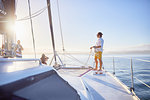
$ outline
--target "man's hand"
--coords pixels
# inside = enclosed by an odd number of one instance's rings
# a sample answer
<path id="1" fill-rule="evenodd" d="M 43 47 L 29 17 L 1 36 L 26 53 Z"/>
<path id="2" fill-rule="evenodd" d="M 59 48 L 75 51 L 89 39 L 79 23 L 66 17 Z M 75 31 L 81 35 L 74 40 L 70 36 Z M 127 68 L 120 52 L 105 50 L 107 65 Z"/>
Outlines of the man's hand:
<path id="1" fill-rule="evenodd" d="M 91 46 L 93 47 L 89 47 L 91 48 L 89 49 L 96 48 L 96 46 Z"/>

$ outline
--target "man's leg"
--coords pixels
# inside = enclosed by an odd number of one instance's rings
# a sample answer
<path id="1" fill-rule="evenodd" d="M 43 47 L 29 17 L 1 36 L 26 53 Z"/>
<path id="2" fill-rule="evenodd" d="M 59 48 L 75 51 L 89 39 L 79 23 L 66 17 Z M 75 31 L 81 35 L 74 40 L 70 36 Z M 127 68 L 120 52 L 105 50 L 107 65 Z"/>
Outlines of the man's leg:
<path id="1" fill-rule="evenodd" d="M 102 70 L 102 59 L 99 59 L 100 66 L 100 70 Z"/>
<path id="2" fill-rule="evenodd" d="M 100 69 L 98 70 L 102 70 L 102 52 L 99 52 L 99 59 Z"/>
<path id="3" fill-rule="evenodd" d="M 96 57 L 95 60 L 96 66 L 95 70 L 99 69 L 98 68 L 98 62 Z"/>

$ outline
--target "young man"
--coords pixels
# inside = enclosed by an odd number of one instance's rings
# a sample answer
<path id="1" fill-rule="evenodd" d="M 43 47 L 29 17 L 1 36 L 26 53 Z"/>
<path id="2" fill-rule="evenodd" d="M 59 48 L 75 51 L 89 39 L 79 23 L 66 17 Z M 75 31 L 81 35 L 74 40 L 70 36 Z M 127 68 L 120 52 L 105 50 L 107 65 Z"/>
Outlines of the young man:
<path id="1" fill-rule="evenodd" d="M 103 47 L 104 41 L 102 37 L 103 33 L 102 35 L 102 32 L 98 32 L 97 34 L 97 38 L 98 38 L 95 46 L 90 47 L 90 49 L 94 48 L 95 54 L 95 58 L 96 68 L 93 70 L 98 70 L 98 60 L 100 64 L 100 68 L 99 71 L 102 71 L 102 57 Z"/>
<path id="2" fill-rule="evenodd" d="M 17 43 L 16 48 L 15 46 L 16 56 L 18 58 L 22 58 L 22 52 L 23 48 L 21 44 L 20 45 L 20 40 L 18 40 Z"/>

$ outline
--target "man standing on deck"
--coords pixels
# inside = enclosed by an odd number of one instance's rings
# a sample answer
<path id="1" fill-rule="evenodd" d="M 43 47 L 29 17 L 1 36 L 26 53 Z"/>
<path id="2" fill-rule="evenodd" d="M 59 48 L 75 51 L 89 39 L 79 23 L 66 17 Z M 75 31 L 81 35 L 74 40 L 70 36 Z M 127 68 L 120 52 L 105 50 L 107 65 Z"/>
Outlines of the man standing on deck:
<path id="1" fill-rule="evenodd" d="M 18 58 L 22 58 L 22 52 L 23 48 L 21 44 L 20 43 L 20 39 L 19 41 L 18 39 L 17 44 L 15 48 L 16 56 Z"/>
<path id="2" fill-rule="evenodd" d="M 102 57 L 103 47 L 104 41 L 102 37 L 103 33 L 102 35 L 102 32 L 98 32 L 97 34 L 97 38 L 98 38 L 95 46 L 90 47 L 90 49 L 94 48 L 95 54 L 95 58 L 96 68 L 93 70 L 98 70 L 98 61 L 99 59 L 100 67 L 99 71 L 102 71 Z"/>

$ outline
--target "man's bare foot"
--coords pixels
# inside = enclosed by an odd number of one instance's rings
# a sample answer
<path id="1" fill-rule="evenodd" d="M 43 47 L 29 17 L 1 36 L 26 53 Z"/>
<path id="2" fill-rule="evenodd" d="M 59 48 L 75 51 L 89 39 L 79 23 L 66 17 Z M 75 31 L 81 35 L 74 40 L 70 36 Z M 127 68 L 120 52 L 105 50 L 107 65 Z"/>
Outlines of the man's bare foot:
<path id="1" fill-rule="evenodd" d="M 100 71 L 102 71 L 102 69 L 97 70 Z"/>
<path id="2" fill-rule="evenodd" d="M 93 70 L 97 70 L 95 67 Z"/>
<path id="3" fill-rule="evenodd" d="M 96 71 L 95 74 L 103 74 L 103 72 L 101 71 Z"/>
<path id="4" fill-rule="evenodd" d="M 99 74 L 103 74 L 102 69 L 97 70 L 99 71 Z"/>

